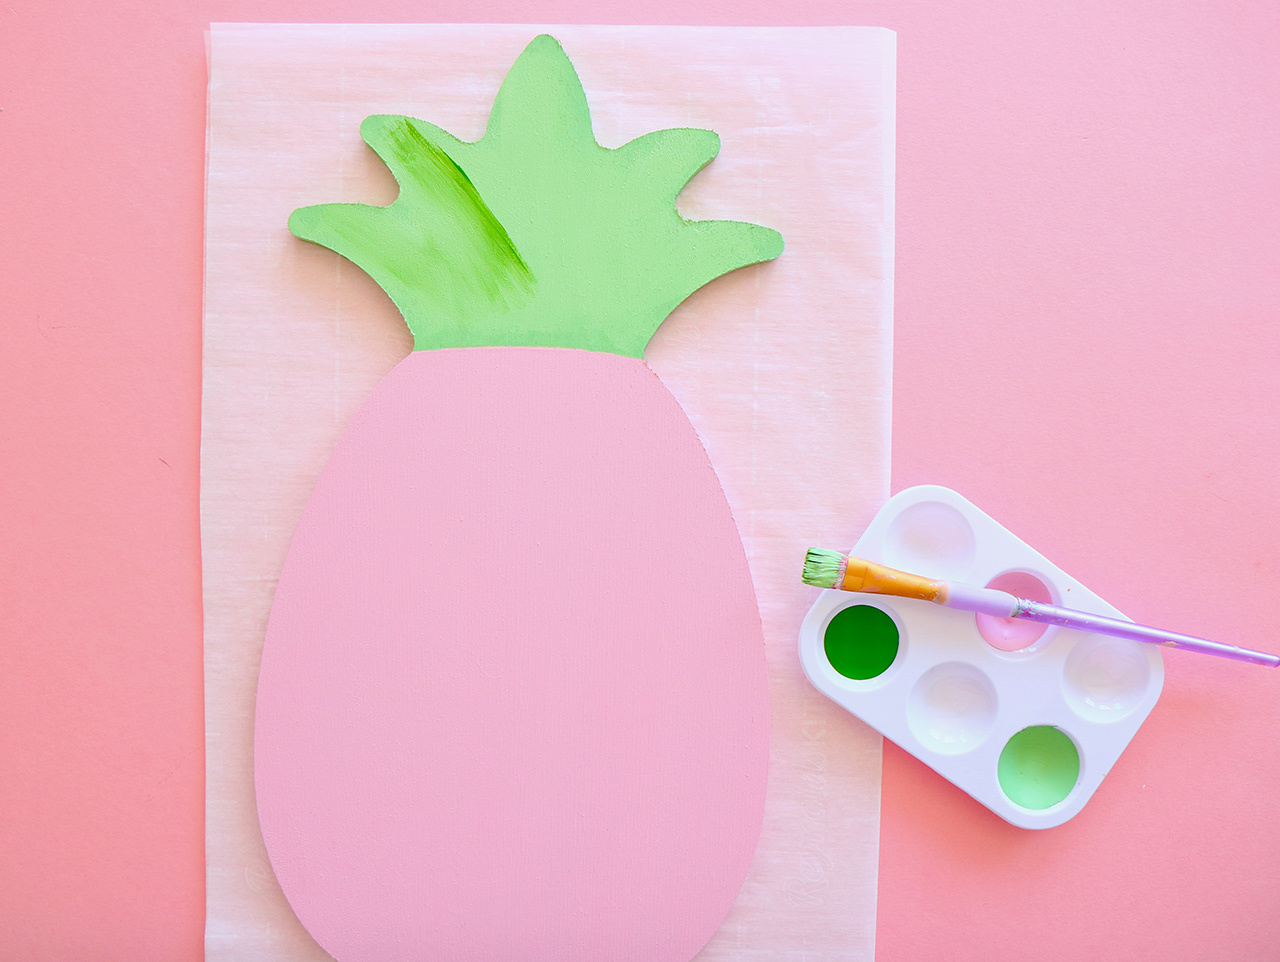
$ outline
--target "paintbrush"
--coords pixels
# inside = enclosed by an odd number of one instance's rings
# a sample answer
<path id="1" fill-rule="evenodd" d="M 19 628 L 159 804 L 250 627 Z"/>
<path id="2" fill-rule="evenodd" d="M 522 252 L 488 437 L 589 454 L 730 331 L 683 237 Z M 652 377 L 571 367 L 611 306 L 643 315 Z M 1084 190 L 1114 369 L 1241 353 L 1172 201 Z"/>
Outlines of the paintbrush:
<path id="1" fill-rule="evenodd" d="M 1280 667 L 1280 656 L 1224 644 L 1118 619 L 1016 597 L 1008 592 L 951 581 L 931 579 L 830 550 L 809 548 L 801 577 L 805 583 L 822 588 L 835 588 L 849 591 L 885 594 L 928 601 L 947 607 L 1000 617 L 1020 619 L 1173 647 L 1273 667 Z"/>

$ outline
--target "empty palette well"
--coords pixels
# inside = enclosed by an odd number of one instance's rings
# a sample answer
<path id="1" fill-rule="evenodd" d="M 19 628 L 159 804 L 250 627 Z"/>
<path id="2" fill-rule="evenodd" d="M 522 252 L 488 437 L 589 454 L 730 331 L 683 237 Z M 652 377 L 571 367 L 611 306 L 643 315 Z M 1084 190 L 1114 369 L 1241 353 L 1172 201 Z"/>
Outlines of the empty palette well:
<path id="1" fill-rule="evenodd" d="M 980 669 L 968 663 L 953 662 L 935 666 L 924 673 L 912 688 L 907 709 L 909 726 L 919 741 L 942 753 L 954 754 L 972 750 L 987 736 L 996 720 L 998 700 L 995 688 L 990 678 Z"/>

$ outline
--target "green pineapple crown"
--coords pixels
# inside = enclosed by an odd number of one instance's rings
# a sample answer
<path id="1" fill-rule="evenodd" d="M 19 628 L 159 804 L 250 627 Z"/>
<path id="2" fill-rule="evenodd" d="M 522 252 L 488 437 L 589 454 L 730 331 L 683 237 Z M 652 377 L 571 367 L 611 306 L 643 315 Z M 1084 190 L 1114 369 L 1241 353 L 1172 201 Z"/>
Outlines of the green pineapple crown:
<path id="1" fill-rule="evenodd" d="M 379 283 L 401 311 L 419 349 L 491 345 L 571 347 L 639 357 L 664 318 L 698 287 L 731 270 L 778 257 L 784 245 L 780 234 L 763 226 L 733 221 L 685 221 L 675 209 L 676 196 L 719 151 L 719 136 L 705 129 L 665 129 L 641 136 L 614 150 L 596 143 L 584 91 L 573 67 L 557 41 L 546 35 L 535 38 L 514 63 L 497 94 L 483 138 L 467 144 L 432 124 L 404 116 L 372 115 L 361 124 L 362 137 L 394 174 L 401 190 L 392 205 L 328 204 L 299 208 L 289 217 L 289 229 L 300 238 L 328 247 L 357 264 Z"/>

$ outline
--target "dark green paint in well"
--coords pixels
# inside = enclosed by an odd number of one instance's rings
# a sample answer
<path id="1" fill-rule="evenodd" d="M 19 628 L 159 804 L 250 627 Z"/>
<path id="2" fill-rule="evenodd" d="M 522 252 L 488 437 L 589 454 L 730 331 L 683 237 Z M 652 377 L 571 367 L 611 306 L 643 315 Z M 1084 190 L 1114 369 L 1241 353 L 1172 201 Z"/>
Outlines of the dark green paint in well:
<path id="1" fill-rule="evenodd" d="M 899 634 L 897 626 L 891 617 L 879 608 L 866 605 L 856 605 L 840 610 L 829 622 L 824 635 L 824 650 L 831 665 L 842 676 L 856 680 L 867 680 L 878 676 L 888 669 L 895 659 L 899 648 Z"/>

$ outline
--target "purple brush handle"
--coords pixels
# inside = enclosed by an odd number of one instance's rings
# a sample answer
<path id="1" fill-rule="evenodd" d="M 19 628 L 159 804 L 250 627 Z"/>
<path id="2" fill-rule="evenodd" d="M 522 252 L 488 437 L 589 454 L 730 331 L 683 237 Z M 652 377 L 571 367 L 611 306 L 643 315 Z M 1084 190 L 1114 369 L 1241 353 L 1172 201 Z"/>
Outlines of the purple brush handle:
<path id="1" fill-rule="evenodd" d="M 1272 667 L 1280 667 L 1280 656 L 1238 647 L 1094 614 L 1018 598 L 1013 617 L 1070 628 L 1101 633 L 1139 641 L 1166 645 Z"/>

